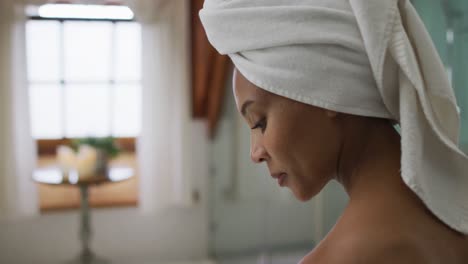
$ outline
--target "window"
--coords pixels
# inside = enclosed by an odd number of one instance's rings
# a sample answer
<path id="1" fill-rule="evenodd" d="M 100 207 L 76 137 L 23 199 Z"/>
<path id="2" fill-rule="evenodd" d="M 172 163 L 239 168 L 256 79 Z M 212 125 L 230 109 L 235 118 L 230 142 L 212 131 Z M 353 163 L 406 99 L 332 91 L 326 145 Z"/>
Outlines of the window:
<path id="1" fill-rule="evenodd" d="M 71 138 L 91 136 L 112 136 L 118 138 L 118 143 L 123 151 L 118 157 L 110 161 L 110 165 L 125 165 L 137 169 L 135 155 L 135 138 L 140 134 L 141 100 L 141 30 L 139 24 L 126 18 L 90 18 L 74 16 L 76 10 L 86 10 L 79 15 L 99 14 L 89 9 L 102 10 L 103 6 L 77 5 L 49 5 L 48 14 L 56 13 L 49 18 L 38 17 L 37 7 L 33 7 L 31 17 L 26 26 L 26 48 L 32 129 L 33 137 L 37 139 L 39 155 L 38 167 L 56 165 L 55 153 L 57 145 L 69 144 Z M 124 206 L 135 206 L 138 202 L 138 172 L 132 179 L 118 184 L 91 187 L 90 192 L 90 206 L 95 207 Z M 51 186 L 38 185 L 40 207 L 42 211 L 70 209 L 79 206 L 79 189 L 62 186 Z"/>
<path id="2" fill-rule="evenodd" d="M 134 21 L 45 19 L 30 19 L 27 24 L 26 30 L 27 46 L 28 78 L 30 93 L 32 132 L 35 139 L 56 139 L 95 136 L 136 137 L 140 132 L 141 100 L 141 40 L 140 25 Z"/>

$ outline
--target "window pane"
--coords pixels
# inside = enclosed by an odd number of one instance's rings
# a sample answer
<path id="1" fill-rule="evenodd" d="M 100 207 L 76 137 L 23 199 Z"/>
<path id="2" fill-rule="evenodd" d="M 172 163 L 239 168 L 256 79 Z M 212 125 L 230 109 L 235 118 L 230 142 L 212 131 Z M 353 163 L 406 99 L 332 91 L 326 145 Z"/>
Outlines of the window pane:
<path id="1" fill-rule="evenodd" d="M 140 24 L 133 22 L 129 23 L 116 23 L 116 47 L 115 76 L 116 80 L 133 81 L 137 81 L 141 79 L 141 67 L 140 63 L 141 53 L 141 37 Z"/>
<path id="2" fill-rule="evenodd" d="M 110 135 L 110 111 L 109 88 L 107 85 L 68 85 L 65 90 L 66 92 L 66 121 L 66 137 L 105 136 Z"/>
<path id="3" fill-rule="evenodd" d="M 117 137 L 133 137 L 138 136 L 140 132 L 141 120 L 141 87 L 138 85 L 116 85 L 114 91 L 114 108 L 113 131 L 113 135 Z"/>
<path id="4" fill-rule="evenodd" d="M 60 58 L 59 54 L 60 50 L 60 23 L 56 21 L 39 21 L 31 20 L 27 22 L 26 31 L 27 49 L 28 77 L 30 81 L 58 81 L 60 77 L 60 72 L 59 68 Z"/>
<path id="5" fill-rule="evenodd" d="M 41 139 L 54 138 L 61 138 L 62 136 L 61 118 L 63 113 L 61 109 L 61 87 L 58 85 L 30 85 L 30 106 L 31 116 L 32 134 L 35 139 L 43 138 Z"/>
<path id="6" fill-rule="evenodd" d="M 112 22 L 94 22 L 72 21 L 64 22 L 64 37 L 65 59 L 65 79 L 69 81 L 73 81 L 110 80 L 111 49 Z"/>

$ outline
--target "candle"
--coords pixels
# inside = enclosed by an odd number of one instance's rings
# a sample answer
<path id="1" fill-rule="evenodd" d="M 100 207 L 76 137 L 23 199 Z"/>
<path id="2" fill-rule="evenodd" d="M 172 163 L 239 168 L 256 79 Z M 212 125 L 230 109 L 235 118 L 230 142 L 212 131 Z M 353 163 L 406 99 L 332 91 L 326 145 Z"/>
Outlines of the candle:
<path id="1" fill-rule="evenodd" d="M 57 147 L 56 152 L 57 158 L 59 165 L 60 168 L 65 172 L 67 172 L 73 169 L 75 169 L 76 165 L 76 157 L 75 153 L 72 148 L 69 147 L 69 146 L 61 145 Z"/>
<path id="2" fill-rule="evenodd" d="M 98 156 L 98 152 L 97 149 L 91 146 L 87 145 L 80 145 L 77 156 L 76 164 L 76 168 L 80 176 L 80 178 L 84 178 L 88 177 L 93 176 L 96 170 Z"/>

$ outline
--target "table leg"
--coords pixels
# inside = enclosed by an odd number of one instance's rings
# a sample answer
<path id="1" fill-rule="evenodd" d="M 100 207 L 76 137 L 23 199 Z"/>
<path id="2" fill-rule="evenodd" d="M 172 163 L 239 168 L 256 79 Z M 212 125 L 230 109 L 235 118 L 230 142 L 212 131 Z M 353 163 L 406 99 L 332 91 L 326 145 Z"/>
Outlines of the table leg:
<path id="1" fill-rule="evenodd" d="M 92 251 L 90 247 L 90 242 L 92 235 L 92 231 L 90 221 L 89 195 L 89 190 L 87 185 L 80 185 L 81 199 L 81 203 L 80 212 L 81 216 L 80 227 L 80 237 L 81 243 L 82 249 L 81 247 L 81 252 L 77 259 L 70 263 L 89 264 L 100 264 L 109 263 L 108 261 L 98 258 Z"/>
<path id="2" fill-rule="evenodd" d="M 89 190 L 87 185 L 80 185 L 81 199 L 81 219 L 80 236 L 82 248 L 81 254 L 81 258 L 85 264 L 86 263 L 93 258 L 93 254 L 91 250 L 89 244 L 91 237 L 92 233 L 90 223 L 89 199 Z"/>

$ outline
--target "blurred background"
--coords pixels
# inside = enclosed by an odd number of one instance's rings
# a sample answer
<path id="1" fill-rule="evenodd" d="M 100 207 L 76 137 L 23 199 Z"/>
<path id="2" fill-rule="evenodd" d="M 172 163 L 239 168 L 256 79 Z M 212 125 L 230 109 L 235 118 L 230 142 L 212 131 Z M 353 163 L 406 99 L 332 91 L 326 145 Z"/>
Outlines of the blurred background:
<path id="1" fill-rule="evenodd" d="M 77 260 L 83 247 L 83 212 L 90 212 L 90 247 L 97 255 L 113 263 L 236 264 L 295 264 L 320 241 L 333 226 L 345 206 L 347 198 L 341 187 L 333 181 L 312 201 L 305 203 L 297 202 L 289 191 L 278 188 L 265 167 L 251 164 L 249 152 L 249 130 L 237 113 L 231 89 L 232 65 L 227 57 L 218 55 L 208 42 L 197 16 L 204 0 L 1 0 L 0 5 L 0 263 L 62 263 L 74 259 L 80 263 L 96 263 L 89 260 Z M 468 2 L 463 0 L 412 0 L 428 28 L 455 90 L 462 117 L 461 147 L 468 153 L 468 73 Z M 126 168 L 129 173 L 122 177 L 109 177 L 96 186 L 84 178 L 65 177 L 49 172 L 55 168 L 64 171 L 69 161 L 81 160 L 83 169 L 97 152 L 77 150 L 77 139 L 108 138 L 119 150 L 104 160 L 109 168 Z M 91 209 L 83 211 L 84 196 Z M 85 194 L 81 188 L 83 184 L 90 185 Z"/>

